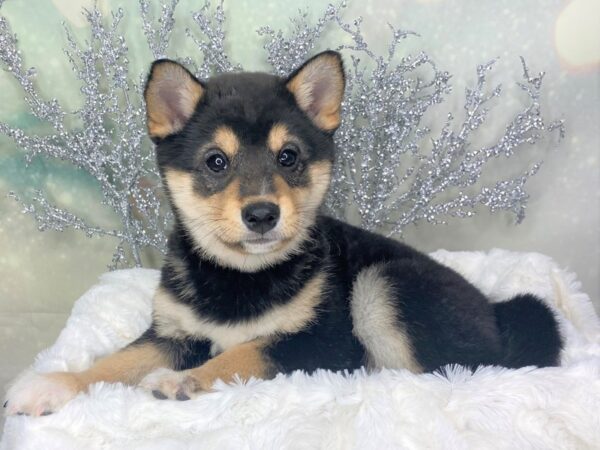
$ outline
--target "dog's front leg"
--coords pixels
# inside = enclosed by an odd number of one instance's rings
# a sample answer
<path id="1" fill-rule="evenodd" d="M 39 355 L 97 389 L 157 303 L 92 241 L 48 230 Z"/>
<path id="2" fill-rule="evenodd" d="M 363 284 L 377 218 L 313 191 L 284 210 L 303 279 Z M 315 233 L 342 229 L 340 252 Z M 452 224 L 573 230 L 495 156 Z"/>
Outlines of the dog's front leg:
<path id="1" fill-rule="evenodd" d="M 168 369 L 159 369 L 151 373 L 141 381 L 140 386 L 152 392 L 154 396 L 160 399 L 168 399 L 187 400 L 211 389 L 217 378 L 230 383 L 236 376 L 245 381 L 251 377 L 260 378 L 271 378 L 275 371 L 264 351 L 268 341 L 261 339 L 256 339 L 233 347 L 210 359 L 198 367 L 181 371 L 176 371 Z"/>
<path id="2" fill-rule="evenodd" d="M 136 342 L 121 350 L 99 360 L 88 369 L 81 372 L 60 372 L 42 373 L 28 372 L 19 378 L 7 391 L 6 414 L 26 414 L 35 416 L 46 415 L 56 411 L 79 393 L 87 390 L 89 385 L 101 381 L 112 383 L 119 382 L 132 385 L 137 384 L 146 374 L 159 367 L 168 367 L 172 364 L 170 358 L 161 347 L 152 342 Z"/>

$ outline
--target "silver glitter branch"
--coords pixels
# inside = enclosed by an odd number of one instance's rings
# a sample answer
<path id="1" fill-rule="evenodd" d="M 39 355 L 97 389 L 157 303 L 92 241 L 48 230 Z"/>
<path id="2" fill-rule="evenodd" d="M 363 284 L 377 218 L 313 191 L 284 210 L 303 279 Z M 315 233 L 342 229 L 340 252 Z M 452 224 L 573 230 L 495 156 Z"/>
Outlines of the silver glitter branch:
<path id="1" fill-rule="evenodd" d="M 35 70 L 25 70 L 17 46 L 17 40 L 4 17 L 0 17 L 0 58 L 5 68 L 13 74 L 25 93 L 27 102 L 34 116 L 52 126 L 52 134 L 44 136 L 27 135 L 24 130 L 0 123 L 0 133 L 12 138 L 17 145 L 26 150 L 25 158 L 28 163 L 37 156 L 61 159 L 86 172 L 96 179 L 103 192 L 103 203 L 112 209 L 121 222 L 122 229 L 118 231 L 106 230 L 91 225 L 75 215 L 51 203 L 41 192 L 36 192 L 30 205 L 24 204 L 24 211 L 34 215 L 41 230 L 48 229 L 61 231 L 69 227 L 84 231 L 89 236 L 109 236 L 117 239 L 112 268 L 134 264 L 139 267 L 142 263 L 141 254 L 144 247 L 153 247 L 164 251 L 169 217 L 159 199 L 158 182 L 152 152 L 145 138 L 146 132 L 144 122 L 145 114 L 141 98 L 142 85 L 129 80 L 127 48 L 124 38 L 117 31 L 124 14 L 121 9 L 113 13 L 109 24 L 105 25 L 98 8 L 83 11 L 91 29 L 91 37 L 83 44 L 79 44 L 66 27 L 67 43 L 65 53 L 80 84 L 84 100 L 83 106 L 75 111 L 66 113 L 56 100 L 43 101 L 34 86 Z"/>
<path id="2" fill-rule="evenodd" d="M 147 42 L 154 59 L 158 59 L 166 57 L 167 53 L 167 48 L 170 42 L 171 34 L 175 24 L 174 14 L 179 0 L 173 0 L 169 3 L 161 5 L 161 15 L 158 20 L 154 20 L 148 0 L 139 0 L 140 10 L 143 24 L 142 27 Z"/>
<path id="3" fill-rule="evenodd" d="M 523 221 L 528 196 L 524 188 L 526 182 L 540 168 L 541 162 L 514 178 L 498 181 L 491 186 L 478 187 L 484 169 L 498 156 L 511 157 L 526 144 L 534 144 L 558 128 L 561 139 L 564 133 L 563 124 L 560 120 L 546 125 L 540 110 L 539 100 L 543 74 L 532 78 L 522 58 L 525 83 L 517 83 L 528 95 L 528 105 L 514 116 L 502 136 L 491 146 L 473 150 L 471 142 L 474 134 L 485 124 L 493 99 L 501 95 L 500 84 L 488 91 L 486 75 L 495 61 L 477 67 L 477 86 L 466 90 L 463 121 L 454 132 L 452 126 L 454 118 L 450 113 L 439 136 L 432 138 L 430 147 L 422 140 L 432 132 L 425 124 L 432 107 L 443 102 L 451 90 L 449 73 L 440 71 L 425 53 L 400 58 L 397 54 L 398 44 L 415 33 L 397 30 L 390 26 L 392 39 L 386 56 L 378 56 L 371 51 L 362 35 L 360 19 L 347 25 L 336 12 L 334 19 L 341 30 L 350 36 L 351 44 L 342 45 L 338 49 L 350 54 L 352 64 L 347 69 L 347 89 L 343 109 L 343 123 L 337 133 L 338 159 L 327 204 L 329 213 L 341 218 L 350 218 L 367 228 L 398 236 L 406 226 L 424 220 L 436 224 L 445 224 L 448 217 L 473 217 L 479 205 L 485 205 L 493 212 L 504 210 L 514 213 L 518 222 Z"/>
<path id="4" fill-rule="evenodd" d="M 259 28 L 257 34 L 266 38 L 263 47 L 267 54 L 267 61 L 272 67 L 274 75 L 285 76 L 298 67 L 306 60 L 325 30 L 326 26 L 339 19 L 340 10 L 346 6 L 344 1 L 340 6 L 328 5 L 322 17 L 321 16 L 313 26 L 309 21 L 308 12 L 299 10 L 297 17 L 289 18 L 292 32 L 287 35 L 281 30 L 276 31 L 267 26 Z"/>
<path id="5" fill-rule="evenodd" d="M 292 18 L 288 33 L 265 26 L 256 31 L 263 38 L 266 57 L 276 75 L 286 75 L 312 54 L 325 32 L 336 31 L 342 35 L 342 44 L 337 46 L 347 59 L 347 90 L 343 105 L 343 122 L 336 135 L 338 154 L 326 207 L 327 213 L 356 222 L 366 228 L 400 236 L 406 226 L 424 221 L 440 225 L 452 217 L 472 218 L 483 204 L 492 212 L 507 211 L 514 213 L 518 223 L 524 218 L 528 197 L 524 185 L 539 170 L 540 162 L 511 178 L 482 184 L 483 173 L 498 157 L 511 158 L 528 144 L 537 144 L 548 134 L 558 129 L 561 138 L 564 132 L 562 120 L 546 124 L 539 106 L 543 74 L 531 76 L 523 59 L 523 82 L 518 83 L 527 98 L 527 103 L 508 124 L 502 135 L 491 145 L 475 148 L 472 143 L 477 133 L 484 131 L 490 109 L 498 103 L 502 86 L 487 87 L 487 74 L 495 61 L 477 67 L 477 84 L 465 91 L 464 111 L 448 114 L 440 132 L 433 136 L 429 126 L 435 118 L 435 109 L 451 94 L 450 73 L 440 70 L 425 52 L 401 57 L 399 49 L 404 40 L 416 34 L 390 27 L 391 40 L 386 55 L 377 55 L 369 46 L 362 31 L 360 18 L 348 24 L 341 18 L 345 3 L 330 5 L 314 23 L 305 11 Z M 102 190 L 104 204 L 112 209 L 121 222 L 119 230 L 100 228 L 50 202 L 42 192 L 36 192 L 30 202 L 22 202 L 24 212 L 34 215 L 40 230 L 78 229 L 90 236 L 108 237 L 117 241 L 111 268 L 142 264 L 141 253 L 146 246 L 164 251 L 171 216 L 160 195 L 160 185 L 149 141 L 146 137 L 142 91 L 146 73 L 130 76 L 128 46 L 118 30 L 124 13 L 119 9 L 107 21 L 96 8 L 84 13 L 92 31 L 88 41 L 80 45 L 66 28 L 68 46 L 65 52 L 80 83 L 84 101 L 82 108 L 67 113 L 55 99 L 45 101 L 35 88 L 35 69 L 25 69 L 17 44 L 6 19 L 0 16 L 0 61 L 21 86 L 33 116 L 50 125 L 52 132 L 41 137 L 0 122 L 0 131 L 25 150 L 27 163 L 37 156 L 61 159 L 94 176 Z M 202 79 L 217 73 L 243 70 L 229 60 L 226 49 L 225 14 L 222 1 L 213 8 L 208 1 L 190 17 L 194 25 L 184 30 L 198 50 L 198 58 L 168 53 L 178 0 L 160 4 L 160 12 L 153 11 L 149 0 L 139 0 L 143 32 L 153 58 L 171 57 L 187 64 Z"/>
<path id="6" fill-rule="evenodd" d="M 221 0 L 213 12 L 209 1 L 206 1 L 202 8 L 191 15 L 202 37 L 198 38 L 190 28 L 186 28 L 186 34 L 196 45 L 202 57 L 202 63 L 196 67 L 195 74 L 199 79 L 205 79 L 215 74 L 242 70 L 241 65 L 233 65 L 230 61 L 225 48 L 225 22 L 226 18 L 223 7 L 223 1 Z M 189 65 L 194 65 L 192 58 L 188 58 L 184 61 Z"/>

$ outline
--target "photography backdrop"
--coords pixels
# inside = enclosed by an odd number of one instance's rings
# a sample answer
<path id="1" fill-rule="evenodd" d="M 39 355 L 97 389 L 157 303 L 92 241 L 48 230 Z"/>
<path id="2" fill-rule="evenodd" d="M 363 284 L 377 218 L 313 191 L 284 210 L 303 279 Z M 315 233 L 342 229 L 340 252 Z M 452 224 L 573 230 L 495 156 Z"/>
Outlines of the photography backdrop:
<path id="1" fill-rule="evenodd" d="M 508 117 L 525 100 L 513 82 L 521 80 L 520 54 L 525 57 L 532 72 L 546 71 L 543 103 L 546 117 L 565 119 L 567 138 L 557 145 L 548 142 L 527 150 L 526 156 L 502 166 L 515 172 L 540 159 L 545 162 L 538 174 L 530 180 L 527 188 L 531 196 L 524 223 L 515 227 L 513 217 L 505 213 L 491 214 L 484 209 L 472 219 L 452 221 L 447 227 L 423 224 L 405 229 L 404 241 L 422 250 L 488 250 L 495 247 L 545 253 L 576 274 L 598 307 L 600 259 L 600 177 L 599 173 L 600 125 L 600 3 L 596 0 L 540 0 L 524 2 L 516 0 L 352 0 L 343 16 L 347 19 L 362 16 L 370 46 L 383 53 L 389 38 L 386 22 L 421 34 L 405 42 L 406 52 L 424 50 L 444 69 L 453 74 L 454 94 L 436 110 L 440 117 L 430 119 L 433 128 L 440 128 L 448 112 L 461 113 L 465 86 L 475 83 L 475 66 L 500 56 L 489 82 L 504 84 L 502 105 L 486 124 L 481 143 L 500 135 Z M 35 353 L 51 344 L 64 324 L 74 301 L 104 272 L 111 259 L 114 242 L 88 237 L 76 231 L 40 233 L 32 217 L 22 214 L 19 205 L 5 196 L 9 189 L 25 195 L 33 188 L 43 188 L 55 201 L 103 224 L 116 223 L 112 214 L 100 205 L 100 192 L 87 176 L 66 165 L 38 159 L 27 169 L 21 152 L 8 139 L 0 137 L 0 386 L 30 363 Z M 76 108 L 81 100 L 79 88 L 63 52 L 66 42 L 61 22 L 65 21 L 79 39 L 86 37 L 86 23 L 79 10 L 92 4 L 92 0 L 4 0 L 1 11 L 18 35 L 26 65 L 38 68 L 37 83 L 47 98 L 57 97 L 66 107 Z M 328 1 L 304 1 L 293 4 L 273 1 L 227 0 L 224 5 L 228 20 L 228 40 L 231 58 L 249 70 L 267 69 L 257 28 L 265 24 L 282 29 L 301 7 L 318 18 Z M 137 2 L 113 0 L 98 2 L 104 13 L 121 5 L 125 10 L 125 32 L 135 70 L 145 67 L 151 62 L 137 18 Z M 6 73 L 0 73 L 0 120 L 21 127 L 35 127 L 17 83 Z M 189 25 L 181 13 L 199 9 L 203 2 L 183 0 L 179 4 L 178 27 Z M 327 40 L 322 40 L 317 49 L 328 48 Z"/>

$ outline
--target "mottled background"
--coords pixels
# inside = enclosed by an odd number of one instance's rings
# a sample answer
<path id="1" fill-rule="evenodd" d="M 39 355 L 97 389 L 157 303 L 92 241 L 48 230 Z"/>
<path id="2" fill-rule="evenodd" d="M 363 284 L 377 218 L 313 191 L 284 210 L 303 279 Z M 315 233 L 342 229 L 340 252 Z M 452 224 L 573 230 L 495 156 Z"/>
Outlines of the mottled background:
<path id="1" fill-rule="evenodd" d="M 475 81 L 475 65 L 501 56 L 490 81 L 503 83 L 506 88 L 501 105 L 492 116 L 481 139 L 497 137 L 522 98 L 512 82 L 520 79 L 519 54 L 526 58 L 532 71 L 546 70 L 544 106 L 546 117 L 566 119 L 567 137 L 559 146 L 539 145 L 529 151 L 527 158 L 511 162 L 514 170 L 540 158 L 546 162 L 528 186 L 531 198 L 524 223 L 516 227 L 511 216 L 483 211 L 473 219 L 436 227 L 425 224 L 406 229 L 405 241 L 421 249 L 484 250 L 496 247 L 545 253 L 567 269 L 576 272 L 585 289 L 599 306 L 600 228 L 600 185 L 599 164 L 600 142 L 600 1 L 596 0 L 428 0 L 354 0 L 344 15 L 348 19 L 363 15 L 369 44 L 383 52 L 388 41 L 386 22 L 418 32 L 422 38 L 408 40 L 406 50 L 426 50 L 440 67 L 454 74 L 455 94 L 438 109 L 440 126 L 448 111 L 458 112 L 462 106 L 464 86 Z M 90 239 L 75 231 L 39 233 L 32 218 L 21 214 L 19 206 L 4 196 L 9 189 L 26 195 L 33 186 L 45 189 L 53 200 L 103 224 L 116 223 L 113 216 L 99 205 L 100 193 L 89 177 L 64 164 L 39 160 L 26 169 L 22 153 L 4 138 L 0 138 L 0 386 L 31 362 L 35 353 L 51 344 L 63 326 L 74 301 L 106 270 L 115 242 Z M 80 14 L 81 7 L 92 5 L 92 0 L 6 0 L 1 8 L 20 40 L 26 64 L 38 67 L 38 85 L 48 98 L 57 97 L 67 109 L 76 107 L 81 100 L 77 84 L 62 51 L 66 41 L 60 23 L 64 21 L 84 38 L 87 24 Z M 266 68 L 256 29 L 262 24 L 282 28 L 299 7 L 306 8 L 317 18 L 328 2 L 320 0 L 297 2 L 292 9 L 287 2 L 268 1 L 226 0 L 231 58 L 252 71 Z M 109 0 L 98 2 L 103 12 L 122 5 L 126 12 L 126 32 L 134 72 L 150 64 L 150 55 L 145 47 L 136 12 L 137 2 Z M 25 128 L 40 126 L 30 117 L 17 84 L 5 73 L 0 73 L 0 120 Z M 182 0 L 177 18 L 179 26 L 190 25 L 185 13 L 199 8 L 202 2 Z"/>

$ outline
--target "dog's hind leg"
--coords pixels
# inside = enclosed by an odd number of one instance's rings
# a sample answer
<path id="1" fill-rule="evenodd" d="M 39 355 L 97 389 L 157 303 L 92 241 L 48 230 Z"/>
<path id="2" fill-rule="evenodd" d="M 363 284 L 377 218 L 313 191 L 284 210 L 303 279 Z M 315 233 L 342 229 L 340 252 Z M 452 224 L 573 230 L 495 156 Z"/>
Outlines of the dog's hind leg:
<path id="1" fill-rule="evenodd" d="M 423 371 L 415 357 L 412 343 L 406 329 L 401 320 L 401 313 L 394 298 L 396 292 L 388 277 L 385 276 L 384 265 L 375 265 L 362 270 L 355 279 L 351 297 L 351 311 L 353 323 L 353 332 L 366 349 L 367 355 L 367 363 L 370 368 L 404 368 L 417 373 Z"/>
<path id="2" fill-rule="evenodd" d="M 351 309 L 355 334 L 367 350 L 368 362 L 371 367 L 405 368 L 414 372 L 429 372 L 448 364 L 458 364 L 473 368 L 479 365 L 500 364 L 502 347 L 493 307 L 480 292 L 457 273 L 427 258 L 413 257 L 389 261 L 365 268 L 355 278 L 351 300 Z"/>

